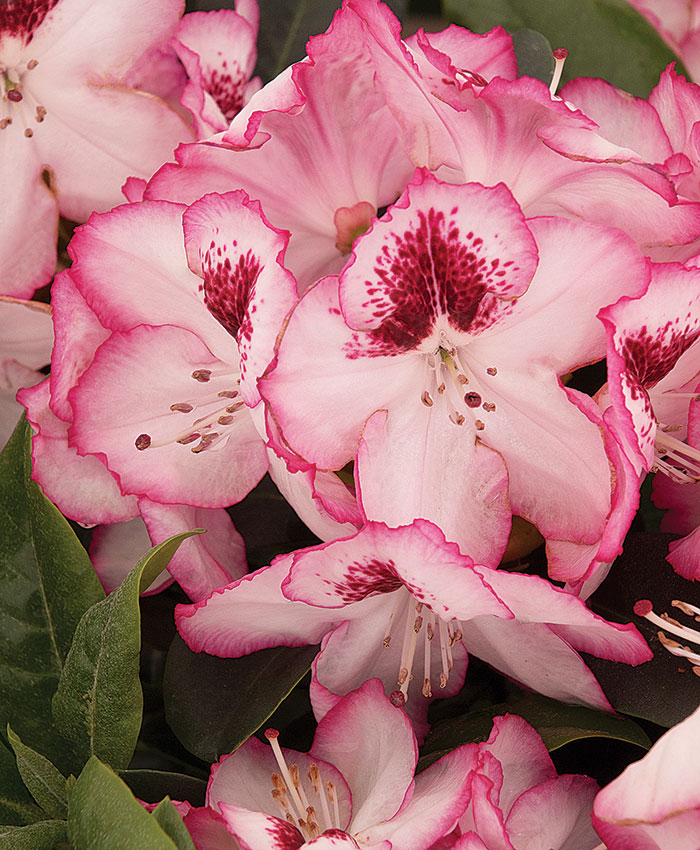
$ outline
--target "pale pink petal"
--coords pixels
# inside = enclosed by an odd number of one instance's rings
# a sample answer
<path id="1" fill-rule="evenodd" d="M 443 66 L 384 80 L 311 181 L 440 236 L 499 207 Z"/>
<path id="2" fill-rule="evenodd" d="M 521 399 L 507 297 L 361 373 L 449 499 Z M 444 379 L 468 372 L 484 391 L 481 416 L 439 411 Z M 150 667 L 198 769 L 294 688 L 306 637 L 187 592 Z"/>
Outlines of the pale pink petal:
<path id="1" fill-rule="evenodd" d="M 54 335 L 51 317 L 51 309 L 49 305 L 33 301 L 25 301 L 0 295 L 0 362 L 7 360 L 14 360 L 32 369 L 37 369 L 50 363 Z"/>
<path id="2" fill-rule="evenodd" d="M 469 79 L 470 75 L 477 74 L 487 79 L 498 76 L 508 79 L 516 79 L 518 72 L 517 61 L 512 44 L 512 37 L 501 27 L 496 27 L 484 34 L 474 33 L 462 27 L 451 25 L 438 33 L 426 33 L 421 30 L 414 36 L 409 37 L 404 41 L 414 52 L 418 46 L 437 68 L 442 69 L 442 63 L 436 53 L 442 53 L 457 72 Z"/>
<path id="3" fill-rule="evenodd" d="M 223 817 L 218 813 L 207 807 L 193 808 L 183 817 L 183 821 L 195 844 L 198 849 L 205 848 L 209 850 L 240 850 L 240 845 L 227 829 Z"/>
<path id="4" fill-rule="evenodd" d="M 598 790 L 597 782 L 586 776 L 565 775 L 552 778 L 523 793 L 515 802 L 506 821 L 506 828 L 515 850 L 593 850 L 599 846 L 599 840 L 591 825 L 591 813 L 595 796 Z"/>
<path id="5" fill-rule="evenodd" d="M 125 333 L 115 333 L 99 348 L 92 363 L 68 397 L 76 414 L 69 438 L 81 454 L 99 454 L 118 478 L 123 492 L 144 495 L 157 502 L 222 508 L 240 500 L 256 485 L 268 467 L 264 445 L 247 410 L 241 403 L 231 405 L 231 393 L 235 393 L 235 373 L 217 360 L 195 334 L 170 326 L 155 327 L 139 326 Z M 200 377 L 222 366 L 224 374 L 201 382 Z M 199 402 L 215 405 L 213 413 L 202 416 Z M 165 463 L 169 475 L 162 475 Z"/>
<path id="6" fill-rule="evenodd" d="M 300 646 L 318 643 L 343 617 L 326 610 L 291 602 L 282 595 L 280 586 L 291 565 L 291 556 L 282 556 L 271 565 L 243 578 L 227 588 L 218 589 L 207 599 L 194 605 L 176 607 L 175 618 L 179 633 L 195 652 L 203 651 L 223 657 L 238 657 L 260 649 L 281 645 Z"/>
<path id="7" fill-rule="evenodd" d="M 477 772 L 471 780 L 471 792 L 470 813 L 474 828 L 490 850 L 515 850 L 509 839 L 505 826 L 505 821 L 503 813 L 498 806 L 498 787 L 491 778 L 483 773 Z"/>
<path id="8" fill-rule="evenodd" d="M 99 526 L 93 533 L 90 544 L 90 558 L 105 591 L 109 593 L 121 584 L 128 574 L 138 562 L 153 546 L 142 518 L 138 517 L 126 522 Z M 158 592 L 173 583 L 173 579 L 168 570 L 164 570 L 148 588 L 147 594 Z"/>
<path id="9" fill-rule="evenodd" d="M 33 387 L 44 379 L 44 375 L 13 360 L 5 360 L 0 363 L 0 447 L 4 446 L 12 434 L 23 412 L 22 407 L 16 400 L 17 391 L 23 388 Z"/>
<path id="10" fill-rule="evenodd" d="M 348 695 L 323 717 L 318 726 L 309 755 L 331 763 L 341 772 L 352 792 L 352 820 L 350 829 L 356 835 L 395 816 L 412 786 L 418 754 L 415 738 L 410 722 L 403 711 L 394 707 L 385 696 L 381 683 L 374 678 Z M 391 838 L 387 832 L 379 838 Z"/>
<path id="11" fill-rule="evenodd" d="M 69 447 L 67 437 L 67 423 L 57 418 L 49 407 L 50 394 L 48 378 L 41 385 L 20 391 L 18 400 L 27 408 L 27 418 L 37 432 L 32 441 L 33 477 L 41 486 L 46 496 L 54 502 L 67 517 L 87 524 L 123 522 L 134 518 L 139 513 L 135 496 L 123 496 L 116 481 L 105 466 L 94 456 L 80 457 L 74 448 Z"/>
<path id="12" fill-rule="evenodd" d="M 265 815 L 260 812 L 237 807 L 223 802 L 220 806 L 223 819 L 228 829 L 238 840 L 245 850 L 298 850 L 305 842 L 303 836 L 296 827 L 278 817 Z"/>
<path id="13" fill-rule="evenodd" d="M 128 202 L 133 203 L 142 201 L 144 193 L 147 183 L 144 179 L 135 177 L 129 177 L 127 179 L 122 187 L 122 193 Z"/>
<path id="14" fill-rule="evenodd" d="M 145 499 L 139 499 L 139 508 L 154 546 L 177 534 L 202 527 L 206 533 L 196 535 L 184 541 L 169 562 L 168 570 L 194 602 L 205 599 L 213 591 L 243 577 L 247 572 L 244 541 L 225 510 L 193 507 L 182 505 L 164 505 Z"/>

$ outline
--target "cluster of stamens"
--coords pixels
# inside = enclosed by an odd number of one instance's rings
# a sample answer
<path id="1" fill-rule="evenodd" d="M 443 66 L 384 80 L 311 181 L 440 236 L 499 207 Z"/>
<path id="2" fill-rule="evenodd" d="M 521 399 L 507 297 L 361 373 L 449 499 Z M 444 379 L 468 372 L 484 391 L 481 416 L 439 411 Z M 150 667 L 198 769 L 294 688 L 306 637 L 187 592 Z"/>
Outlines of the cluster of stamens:
<path id="1" fill-rule="evenodd" d="M 210 395 L 173 403 L 169 408 L 173 413 L 188 414 L 203 408 L 209 408 L 207 412 L 193 421 L 189 426 L 173 435 L 156 441 L 147 433 L 140 434 L 135 441 L 135 446 L 139 451 L 174 444 L 191 446 L 190 451 L 196 454 L 224 445 L 228 438 L 231 426 L 234 422 L 236 413 L 245 406 L 240 394 L 240 377 L 235 381 L 235 389 L 225 389 Z M 212 378 L 232 375 L 230 371 L 213 371 L 209 369 L 197 369 L 191 373 L 191 378 L 199 383 L 208 383 Z"/>
<path id="2" fill-rule="evenodd" d="M 436 352 L 428 355 L 428 373 L 426 383 L 421 394 L 421 402 L 428 407 L 432 407 L 437 397 L 442 395 L 449 410 L 448 419 L 459 427 L 465 424 L 465 416 L 458 411 L 464 406 L 471 410 L 482 409 L 489 414 L 497 410 L 494 402 L 484 400 L 479 392 L 468 388 L 469 380 L 459 358 L 459 354 L 455 348 L 448 348 L 441 345 Z M 476 431 L 483 431 L 486 426 L 483 420 L 476 418 L 473 422 Z M 492 366 L 485 369 L 488 376 L 497 375 L 497 368 Z"/>
<path id="3" fill-rule="evenodd" d="M 439 674 L 439 687 L 443 690 L 447 685 L 453 665 L 452 646 L 463 638 L 461 624 L 458 620 L 445 621 L 439 618 L 429 609 L 411 597 L 407 609 L 403 633 L 402 649 L 397 680 L 399 688 L 390 694 L 390 700 L 396 707 L 402 707 L 407 703 L 409 683 L 413 678 L 413 669 L 419 637 L 423 632 L 423 674 L 422 695 L 428 698 L 432 696 L 431 671 L 431 653 L 433 640 L 437 634 L 439 642 L 441 659 L 441 668 Z M 405 602 L 406 596 L 404 592 L 398 591 L 383 638 L 383 646 L 389 649 L 392 639 L 392 627 Z"/>
<path id="4" fill-rule="evenodd" d="M 688 642 L 700 645 L 700 631 L 685 626 L 665 613 L 658 615 L 654 613 L 652 603 L 648 600 L 643 599 L 635 603 L 633 612 L 664 630 L 657 633 L 659 641 L 666 650 L 675 656 L 683 658 L 689 661 L 695 674 L 700 676 L 700 654 L 687 645 Z M 700 622 L 700 608 L 680 600 L 672 600 L 671 605 L 677 608 L 696 622 Z M 666 632 L 672 634 L 686 642 L 682 643 L 669 637 Z"/>
<path id="5" fill-rule="evenodd" d="M 21 79 L 25 73 L 34 69 L 38 64 L 38 60 L 30 59 L 21 71 L 16 68 L 10 69 L 0 65 L 0 77 L 4 85 L 4 92 L 3 101 L 19 105 L 25 98 Z M 35 111 L 34 118 L 37 123 L 42 123 L 47 115 L 47 109 L 43 105 L 35 104 Z M 13 123 L 13 115 L 5 115 L 0 120 L 0 131 Z M 30 127 L 26 127 L 24 131 L 25 137 L 31 138 L 35 131 Z"/>
<path id="6" fill-rule="evenodd" d="M 271 746 L 280 769 L 280 773 L 273 773 L 271 777 L 273 788 L 271 794 L 282 813 L 283 818 L 298 829 L 307 841 L 313 840 L 329 829 L 342 829 L 335 785 L 330 781 L 323 782 L 318 764 L 312 763 L 307 774 L 313 792 L 315 805 L 311 804 L 303 786 L 298 765 L 292 764 L 288 766 L 278 742 L 278 731 L 274 729 L 266 729 L 265 735 Z"/>
<path id="7" fill-rule="evenodd" d="M 700 451 L 677 438 L 672 435 L 672 431 L 681 430 L 681 426 L 666 426 L 659 424 L 655 436 L 653 472 L 660 471 L 677 483 L 692 483 L 700 481 Z"/>

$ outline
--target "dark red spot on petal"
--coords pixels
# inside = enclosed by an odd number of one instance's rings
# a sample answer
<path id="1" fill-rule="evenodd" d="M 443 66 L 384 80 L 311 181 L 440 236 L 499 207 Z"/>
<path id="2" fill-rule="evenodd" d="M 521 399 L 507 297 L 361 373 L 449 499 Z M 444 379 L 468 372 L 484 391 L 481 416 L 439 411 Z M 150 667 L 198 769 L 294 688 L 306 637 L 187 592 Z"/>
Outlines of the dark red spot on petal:
<path id="1" fill-rule="evenodd" d="M 43 21 L 46 16 L 57 4 L 60 0 L 7 0 L 1 4 L 0 19 L 0 37 L 7 35 L 23 39 L 25 43 L 29 41 L 34 32 Z"/>
<path id="2" fill-rule="evenodd" d="M 234 338 L 240 343 L 243 338 L 250 339 L 252 327 L 249 311 L 249 307 L 255 293 L 255 287 L 260 268 L 260 261 L 249 251 L 241 255 L 232 263 L 231 258 L 227 256 L 223 259 L 213 257 L 213 253 L 210 249 L 206 254 L 204 264 L 204 283 L 205 303 L 211 313 Z"/>
<path id="3" fill-rule="evenodd" d="M 331 586 L 346 605 L 363 599 L 367 596 L 393 592 L 402 587 L 402 582 L 396 574 L 394 562 L 390 560 L 383 562 L 376 559 L 369 559 L 363 562 L 356 561 L 349 564 L 345 569 L 342 581 L 334 581 L 320 576 L 324 583 Z"/>

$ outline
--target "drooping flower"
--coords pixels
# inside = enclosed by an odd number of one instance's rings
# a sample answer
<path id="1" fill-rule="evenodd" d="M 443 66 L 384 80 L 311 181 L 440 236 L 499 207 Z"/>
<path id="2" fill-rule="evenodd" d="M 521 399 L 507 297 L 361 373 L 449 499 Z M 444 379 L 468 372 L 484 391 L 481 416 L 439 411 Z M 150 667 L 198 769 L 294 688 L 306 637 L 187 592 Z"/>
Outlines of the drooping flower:
<path id="1" fill-rule="evenodd" d="M 0 235 L 0 293 L 27 297 L 54 274 L 58 213 L 73 221 L 84 221 L 93 210 L 105 210 L 121 202 L 120 189 L 128 175 L 148 178 L 161 162 L 169 158 L 176 143 L 193 137 L 189 127 L 178 114 L 156 96 L 124 86 L 123 78 L 143 53 L 173 34 L 185 4 L 154 0 L 113 3 L 105 0 L 12 0 L 4 4 L 0 21 L 0 184 L 5 222 Z"/>
<path id="2" fill-rule="evenodd" d="M 286 446 L 321 469 L 340 469 L 357 455 L 357 477 L 366 516 L 396 525 L 421 517 L 432 519 L 476 561 L 495 567 L 506 545 L 512 513 L 531 521 L 549 541 L 600 542 L 611 510 L 611 484 L 609 460 L 591 399 L 561 386 L 558 376 L 604 356 L 604 330 L 595 317 L 600 305 L 626 291 L 638 295 L 649 275 L 644 261 L 627 238 L 617 231 L 557 218 L 526 219 L 505 186 L 446 185 L 420 170 L 400 200 L 356 242 L 352 258 L 339 277 L 328 277 L 306 292 L 292 314 L 278 346 L 277 357 L 259 384 Z M 312 350 L 306 343 L 312 329 L 316 343 Z"/>
<path id="3" fill-rule="evenodd" d="M 700 779 L 697 769 L 697 754 L 700 741 L 700 708 L 686 719 L 666 732 L 642 759 L 628 766 L 623 773 L 598 793 L 593 806 L 593 825 L 609 850 L 629 850 L 638 848 L 646 850 L 696 850 L 700 844 Z"/>

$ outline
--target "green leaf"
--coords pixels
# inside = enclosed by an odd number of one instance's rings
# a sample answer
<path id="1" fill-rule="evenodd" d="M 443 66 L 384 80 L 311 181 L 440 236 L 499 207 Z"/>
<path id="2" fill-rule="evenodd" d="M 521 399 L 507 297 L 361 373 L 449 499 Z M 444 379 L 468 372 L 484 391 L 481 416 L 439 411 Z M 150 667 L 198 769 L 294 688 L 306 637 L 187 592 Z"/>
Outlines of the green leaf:
<path id="1" fill-rule="evenodd" d="M 67 795 L 65 779 L 58 769 L 45 757 L 23 744 L 21 740 L 8 725 L 7 731 L 8 739 L 14 751 L 19 772 L 23 781 L 35 800 L 48 816 L 52 818 L 65 818 L 67 811 Z"/>
<path id="2" fill-rule="evenodd" d="M 9 722 L 30 746 L 45 754 L 62 768 L 70 764 L 70 749 L 51 724 L 51 699 L 56 689 L 77 623 L 87 608 L 105 596 L 86 553 L 65 519 L 43 495 L 38 485 L 31 480 L 30 427 L 22 420 L 0 456 L 0 728 Z"/>
<path id="3" fill-rule="evenodd" d="M 26 788 L 20 776 L 17 766 L 16 759 L 12 751 L 0 739 L 0 823 L 11 825 L 23 825 L 39 821 L 43 816 L 41 809 L 37 806 Z"/>
<path id="4" fill-rule="evenodd" d="M 548 40 L 540 33 L 530 29 L 519 29 L 512 33 L 513 46 L 517 59 L 519 75 L 534 77 L 549 85 L 554 69 L 554 63 L 552 53 L 552 48 Z"/>
<path id="5" fill-rule="evenodd" d="M 0 850 L 64 850 L 69 850 L 66 833 L 66 820 L 48 820 L 21 827 L 0 826 Z"/>
<path id="6" fill-rule="evenodd" d="M 195 850 L 195 846 L 189 833 L 176 809 L 167 796 L 153 811 L 151 814 L 176 845 L 179 850 Z"/>
<path id="7" fill-rule="evenodd" d="M 309 669 L 319 647 L 283 647 L 263 650 L 237 659 L 220 658 L 191 651 L 180 637 L 176 637 L 171 646 L 166 663 L 163 686 L 163 694 L 167 721 L 181 742 L 191 752 L 209 763 L 238 747 L 265 722 Z"/>
<path id="8" fill-rule="evenodd" d="M 69 802 L 68 830 L 73 850 L 134 850 L 140 848 L 151 850 L 178 850 L 177 846 L 163 830 L 159 824 L 136 799 L 118 776 L 93 756 L 89 760 L 78 778 Z"/>
<path id="9" fill-rule="evenodd" d="M 549 751 L 555 750 L 572 741 L 587 738 L 607 738 L 625 741 L 646 749 L 651 748 L 651 742 L 643 729 L 630 719 L 583 706 L 566 704 L 538 694 L 527 694 L 519 699 L 470 712 L 464 716 L 437 724 L 431 730 L 423 748 L 424 753 L 419 768 L 423 769 L 442 755 L 463 744 L 484 741 L 490 736 L 494 717 L 508 713 L 521 716 L 537 730 Z"/>
<path id="10" fill-rule="evenodd" d="M 184 774 L 167 771 L 144 769 L 118 771 L 119 775 L 137 797 L 147 802 L 156 802 L 166 796 L 171 796 L 179 800 L 186 800 L 192 805 L 197 807 L 204 806 L 207 784 L 206 780 Z"/>
<path id="11" fill-rule="evenodd" d="M 650 24 L 624 0 L 443 0 L 444 15 L 449 20 L 479 32 L 484 32 L 499 24 L 512 32 L 526 27 L 543 34 L 553 47 L 567 47 L 569 54 L 564 69 L 563 82 L 578 76 L 599 77 L 640 97 L 647 97 L 652 87 L 658 82 L 661 71 L 672 61 L 677 61 L 677 71 L 686 73 L 673 53 Z"/>
<path id="12" fill-rule="evenodd" d="M 182 541 L 197 532 L 187 532 L 175 536 L 155 547 L 143 557 L 118 588 L 105 599 L 90 608 L 80 620 L 53 702 L 55 725 L 72 744 L 81 764 L 94 754 L 115 768 L 126 768 L 134 752 L 141 724 L 143 701 L 139 677 L 140 629 L 139 593 L 148 586 L 167 565 Z"/>

